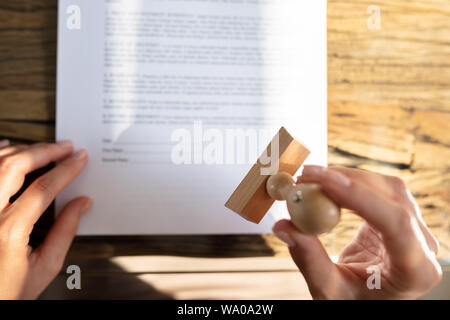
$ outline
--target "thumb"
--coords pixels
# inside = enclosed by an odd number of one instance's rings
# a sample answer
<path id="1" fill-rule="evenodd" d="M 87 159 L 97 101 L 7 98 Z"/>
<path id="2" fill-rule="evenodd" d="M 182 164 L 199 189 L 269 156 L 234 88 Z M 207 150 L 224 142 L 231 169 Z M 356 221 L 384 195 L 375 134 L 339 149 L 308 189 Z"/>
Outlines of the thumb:
<path id="1" fill-rule="evenodd" d="M 52 278 L 57 275 L 63 265 L 67 253 L 71 245 L 77 230 L 81 218 L 89 209 L 93 203 L 92 199 L 85 197 L 79 197 L 69 202 L 58 216 L 44 241 L 31 255 L 31 261 L 42 264 L 37 266 L 40 269 L 44 269 L 51 268 L 47 271 Z"/>
<path id="2" fill-rule="evenodd" d="M 311 294 L 314 299 L 321 298 L 325 298 L 327 292 L 333 292 L 338 284 L 338 278 L 336 266 L 331 260 L 320 241 L 316 236 L 306 235 L 299 232 L 289 220 L 280 220 L 274 225 L 273 230 L 276 236 L 288 245 L 291 256 L 307 282 Z"/>
<path id="3" fill-rule="evenodd" d="M 44 241 L 35 251 L 30 254 L 30 261 L 33 267 L 31 271 L 33 274 L 29 277 L 34 281 L 30 281 L 24 297 L 26 299 L 36 299 L 39 295 L 59 273 L 63 266 L 65 258 L 76 233 L 81 217 L 87 212 L 93 203 L 92 199 L 85 197 L 79 197 L 69 202 L 58 216 Z"/>

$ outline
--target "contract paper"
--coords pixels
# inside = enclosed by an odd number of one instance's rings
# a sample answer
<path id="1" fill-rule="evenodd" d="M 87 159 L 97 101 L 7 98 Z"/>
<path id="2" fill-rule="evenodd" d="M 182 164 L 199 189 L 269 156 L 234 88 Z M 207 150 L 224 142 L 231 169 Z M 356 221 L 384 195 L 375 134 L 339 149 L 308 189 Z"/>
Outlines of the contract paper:
<path id="1" fill-rule="evenodd" d="M 306 163 L 326 165 L 327 155 L 326 0 L 59 0 L 58 19 L 57 126 L 57 140 L 73 140 L 76 149 L 86 148 L 90 159 L 84 171 L 56 198 L 57 211 L 71 199 L 83 195 L 93 198 L 94 204 L 89 213 L 83 217 L 78 234 L 85 235 L 225 234 L 268 233 L 277 219 L 288 216 L 284 203 L 275 204 L 260 224 L 250 223 L 224 207 L 225 202 L 282 125 L 312 151 Z"/>

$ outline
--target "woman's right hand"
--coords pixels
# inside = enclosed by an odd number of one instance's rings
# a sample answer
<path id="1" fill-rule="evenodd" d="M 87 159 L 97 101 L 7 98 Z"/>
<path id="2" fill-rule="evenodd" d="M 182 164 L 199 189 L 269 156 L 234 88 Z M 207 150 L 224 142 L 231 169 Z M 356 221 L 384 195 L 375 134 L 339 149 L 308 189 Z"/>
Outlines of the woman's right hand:
<path id="1" fill-rule="evenodd" d="M 303 234 L 296 229 L 290 221 L 284 220 L 277 222 L 273 229 L 275 234 L 282 240 L 288 244 L 291 255 L 305 279 L 313 298 L 318 299 L 414 299 L 423 295 L 439 282 L 442 276 L 442 270 L 436 258 L 438 250 L 438 242 L 423 221 L 420 210 L 404 182 L 398 178 L 361 170 L 336 167 L 305 166 L 298 183 L 319 183 L 324 192 L 339 205 L 352 210 L 365 220 L 354 238 L 344 249 L 337 264 L 332 262 L 318 238 Z M 380 281 L 380 288 L 370 288 L 367 284 L 368 270 L 379 271 Z"/>

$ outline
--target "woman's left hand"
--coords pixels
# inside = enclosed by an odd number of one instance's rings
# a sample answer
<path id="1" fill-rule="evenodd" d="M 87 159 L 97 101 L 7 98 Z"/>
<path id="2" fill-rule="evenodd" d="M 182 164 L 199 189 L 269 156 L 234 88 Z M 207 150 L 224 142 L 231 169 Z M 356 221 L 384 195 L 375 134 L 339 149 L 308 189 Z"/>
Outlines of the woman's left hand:
<path id="1" fill-rule="evenodd" d="M 65 141 L 55 144 L 37 144 L 29 146 L 22 145 L 10 146 L 3 141 L 0 145 L 0 299 L 36 299 L 60 271 L 64 262 L 65 257 L 76 232 L 81 217 L 90 207 L 93 201 L 86 197 L 80 197 L 70 201 L 58 216 L 48 235 L 40 247 L 33 251 L 29 244 L 29 237 L 37 220 L 51 203 L 57 194 L 79 174 L 86 164 L 88 159 L 86 151 L 82 150 L 72 154 L 73 148 L 71 141 Z M 8 200 L 18 192 L 24 183 L 25 175 L 52 162 L 62 160 L 54 168 L 37 179 L 12 203 Z"/>

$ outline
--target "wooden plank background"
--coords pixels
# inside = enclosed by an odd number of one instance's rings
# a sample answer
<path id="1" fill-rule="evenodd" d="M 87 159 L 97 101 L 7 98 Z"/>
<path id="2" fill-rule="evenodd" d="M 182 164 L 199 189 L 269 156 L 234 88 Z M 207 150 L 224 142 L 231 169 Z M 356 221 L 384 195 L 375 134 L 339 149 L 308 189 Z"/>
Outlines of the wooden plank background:
<path id="1" fill-rule="evenodd" d="M 328 5 L 328 125 L 329 164 L 363 168 L 399 176 L 405 179 L 420 205 L 426 221 L 439 239 L 441 246 L 440 257 L 450 257 L 450 2 L 446 0 L 422 0 L 348 1 L 329 0 Z M 223 297 L 248 283 L 229 279 L 260 279 L 262 284 L 247 291 L 249 297 L 261 291 L 263 285 L 273 286 L 293 282 L 299 289 L 273 292 L 273 297 L 307 297 L 304 284 L 294 271 L 295 267 L 284 260 L 287 255 L 286 247 L 271 235 L 258 236 L 160 237 L 93 237 L 77 239 L 70 252 L 68 262 L 82 265 L 91 279 L 82 297 L 103 297 L 106 291 L 99 291 L 96 280 L 105 286 L 123 283 L 156 283 L 160 278 L 163 292 L 177 292 L 169 297 L 202 297 L 230 282 L 227 293 L 209 296 Z M 54 141 L 57 0 L 13 0 L 0 3 L 0 136 L 16 142 Z M 149 270 L 160 256 L 165 256 L 166 265 L 184 265 L 173 256 L 217 258 L 205 260 L 200 268 L 197 260 L 186 260 L 185 266 L 196 265 L 203 272 L 207 269 L 218 274 L 214 277 L 206 277 L 204 283 L 208 290 L 188 291 L 199 281 L 193 269 L 183 287 L 175 285 L 181 270 L 174 270 L 171 279 L 151 276 L 155 274 L 163 275 L 162 270 Z M 352 212 L 344 212 L 342 220 L 334 232 L 322 238 L 330 254 L 337 255 L 353 235 L 360 221 Z M 136 263 L 120 268 L 110 260 L 120 256 L 137 257 L 152 257 L 156 260 L 146 260 L 137 276 L 127 270 Z M 366 10 L 369 5 L 378 5 L 381 9 L 381 30 L 368 30 L 366 26 L 367 15 Z M 279 262 L 265 271 L 276 270 L 269 276 L 262 276 L 250 261 L 259 257 L 273 257 Z M 113 297 L 167 297 L 164 293 L 142 294 L 141 287 L 137 284 L 134 289 Z M 61 291 L 64 283 L 61 279 L 55 282 L 45 297 L 72 297 Z M 232 271 L 221 268 L 226 258 L 243 267 Z M 122 283 L 111 275 L 122 274 Z"/>

